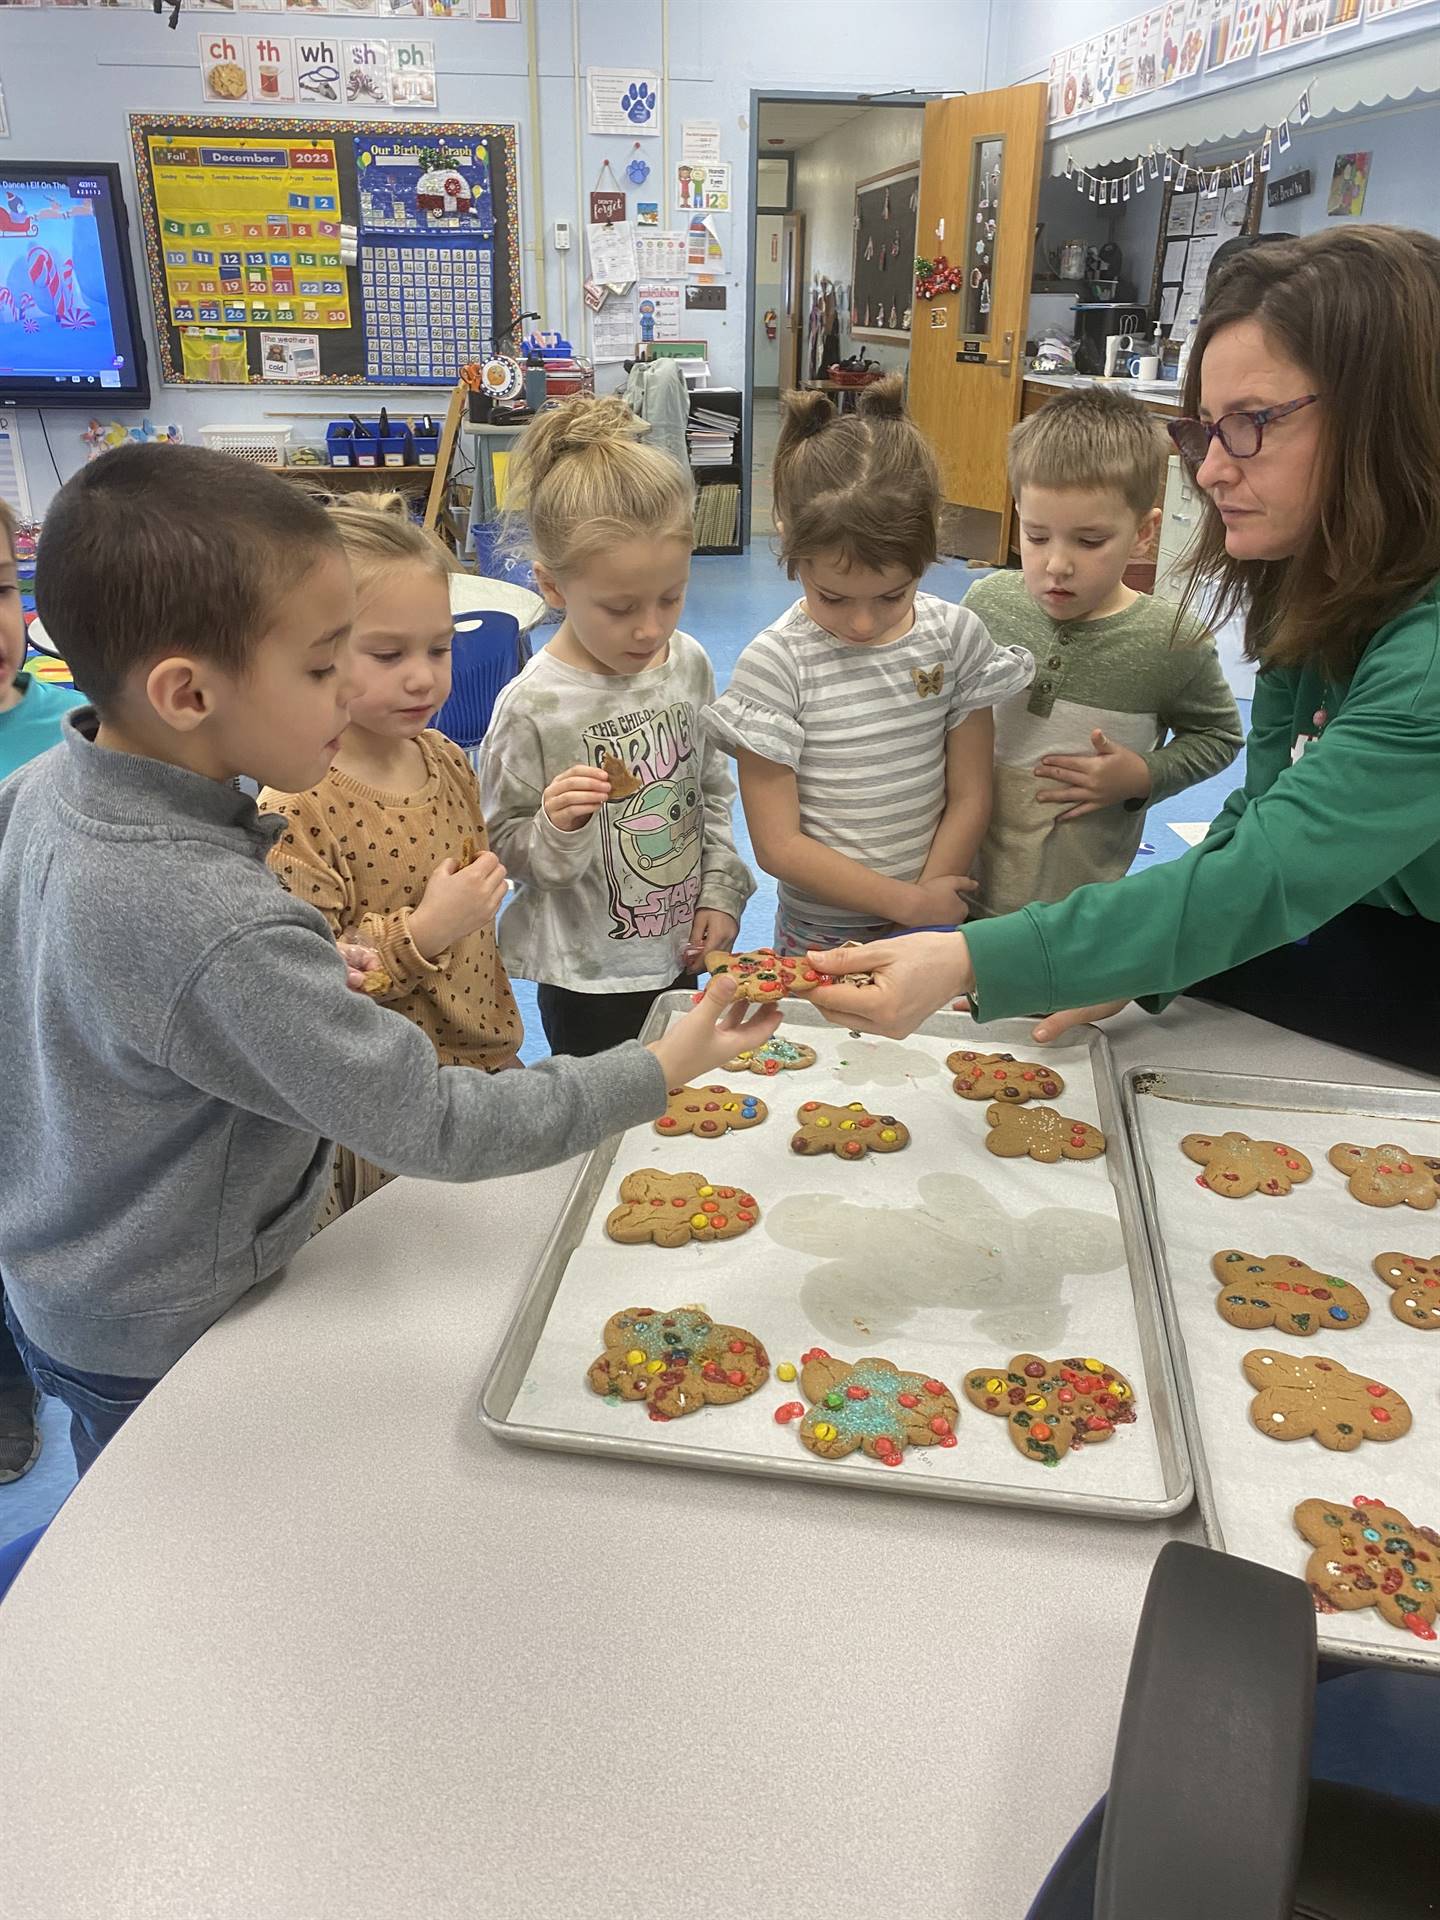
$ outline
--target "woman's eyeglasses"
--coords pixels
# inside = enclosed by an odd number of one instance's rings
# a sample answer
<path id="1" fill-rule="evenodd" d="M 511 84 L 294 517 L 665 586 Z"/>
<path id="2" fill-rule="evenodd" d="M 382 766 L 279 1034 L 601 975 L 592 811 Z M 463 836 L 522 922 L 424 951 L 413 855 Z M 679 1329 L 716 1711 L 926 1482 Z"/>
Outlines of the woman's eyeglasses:
<path id="1" fill-rule="evenodd" d="M 1179 453 L 1190 467 L 1197 470 L 1206 458 L 1212 441 L 1218 437 L 1222 446 L 1234 459 L 1249 459 L 1260 452 L 1266 426 L 1316 402 L 1320 396 L 1310 393 L 1286 403 L 1255 411 L 1232 412 L 1211 423 L 1190 417 L 1167 422 L 1167 431 Z"/>

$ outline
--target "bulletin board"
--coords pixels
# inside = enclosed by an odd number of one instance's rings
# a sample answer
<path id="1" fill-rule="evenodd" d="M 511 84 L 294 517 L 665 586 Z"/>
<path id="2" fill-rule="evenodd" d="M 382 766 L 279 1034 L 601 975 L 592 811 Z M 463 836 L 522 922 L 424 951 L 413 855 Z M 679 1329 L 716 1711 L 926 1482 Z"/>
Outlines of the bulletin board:
<path id="1" fill-rule="evenodd" d="M 1185 190 L 1178 190 L 1174 176 L 1165 183 L 1150 290 L 1149 308 L 1153 321 L 1168 329 L 1168 338 L 1180 338 L 1198 321 L 1211 259 L 1226 240 L 1258 230 L 1264 182 L 1250 165 L 1251 179 L 1231 186 L 1225 163 L 1226 182 L 1213 194 L 1206 194 L 1195 171 L 1189 170 Z"/>
<path id="2" fill-rule="evenodd" d="M 489 357 L 493 335 L 504 332 L 522 310 L 515 127 L 507 124 L 131 114 L 129 121 L 162 377 L 169 384 L 359 385 L 454 386 L 460 364 Z"/>
<path id="3" fill-rule="evenodd" d="M 919 161 L 856 184 L 851 309 L 855 317 L 851 331 L 857 339 L 904 344 L 909 341 L 909 316 L 912 303 L 919 186 Z"/>

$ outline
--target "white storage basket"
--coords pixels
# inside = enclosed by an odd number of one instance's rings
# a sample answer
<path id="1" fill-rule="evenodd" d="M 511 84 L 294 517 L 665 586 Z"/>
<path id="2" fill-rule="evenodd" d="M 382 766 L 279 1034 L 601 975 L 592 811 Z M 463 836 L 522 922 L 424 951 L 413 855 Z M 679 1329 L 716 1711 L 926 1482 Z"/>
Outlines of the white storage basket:
<path id="1" fill-rule="evenodd" d="M 205 448 L 226 453 L 258 465 L 277 467 L 283 465 L 285 449 L 291 437 L 290 426 L 213 425 L 199 428 L 201 440 Z"/>

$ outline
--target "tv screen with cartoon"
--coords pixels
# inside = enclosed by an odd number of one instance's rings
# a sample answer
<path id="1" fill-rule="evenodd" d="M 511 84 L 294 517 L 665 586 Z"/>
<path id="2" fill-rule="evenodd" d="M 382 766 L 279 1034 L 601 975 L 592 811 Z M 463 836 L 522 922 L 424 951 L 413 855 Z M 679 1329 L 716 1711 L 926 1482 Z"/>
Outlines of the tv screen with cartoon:
<path id="1" fill-rule="evenodd" d="M 0 163 L 0 404 L 19 406 L 95 405 L 101 399 L 117 406 L 149 406 L 150 391 L 117 167 L 109 164 Z"/>

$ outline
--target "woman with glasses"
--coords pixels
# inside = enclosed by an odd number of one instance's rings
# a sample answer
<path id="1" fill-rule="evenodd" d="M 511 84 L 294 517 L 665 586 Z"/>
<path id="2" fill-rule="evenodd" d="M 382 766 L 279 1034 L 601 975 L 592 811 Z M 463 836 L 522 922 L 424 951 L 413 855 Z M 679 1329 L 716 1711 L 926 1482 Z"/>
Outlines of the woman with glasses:
<path id="1" fill-rule="evenodd" d="M 1244 616 L 1247 654 L 1259 663 L 1244 779 L 1198 846 L 1174 862 L 948 934 L 917 935 L 823 958 L 828 971 L 872 971 L 876 986 L 830 988 L 815 999 L 838 1025 L 901 1036 L 960 994 L 986 1019 L 1039 1013 L 1041 1041 L 1135 999 L 1156 1012 L 1181 991 L 1409 1066 L 1440 1073 L 1440 238 L 1399 228 L 1359 227 L 1244 252 L 1220 276 L 1201 318 L 1184 391 L 1186 415 L 1169 429 L 1207 501 L 1189 594 Z"/>

